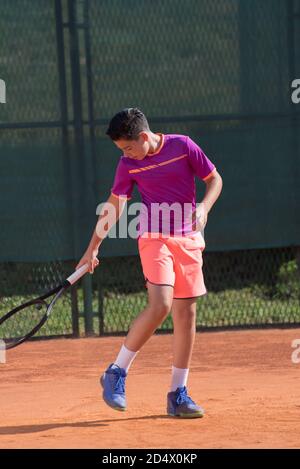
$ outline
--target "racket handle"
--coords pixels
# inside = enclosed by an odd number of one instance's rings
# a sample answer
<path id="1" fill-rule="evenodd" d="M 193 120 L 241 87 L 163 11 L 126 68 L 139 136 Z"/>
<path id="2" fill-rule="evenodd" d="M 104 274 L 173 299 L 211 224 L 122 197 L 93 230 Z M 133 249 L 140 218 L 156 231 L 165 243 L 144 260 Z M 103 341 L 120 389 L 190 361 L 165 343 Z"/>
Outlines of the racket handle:
<path id="1" fill-rule="evenodd" d="M 67 282 L 71 285 L 72 285 L 84 275 L 87 273 L 88 269 L 88 264 L 85 264 L 78 269 L 66 279 Z"/>

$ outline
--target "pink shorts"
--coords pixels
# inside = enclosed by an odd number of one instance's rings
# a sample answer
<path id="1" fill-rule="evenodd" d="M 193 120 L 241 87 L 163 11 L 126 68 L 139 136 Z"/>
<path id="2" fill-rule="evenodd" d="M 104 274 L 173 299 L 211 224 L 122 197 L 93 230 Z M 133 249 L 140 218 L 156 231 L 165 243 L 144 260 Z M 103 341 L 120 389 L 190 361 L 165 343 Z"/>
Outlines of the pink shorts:
<path id="1" fill-rule="evenodd" d="M 146 280 L 153 284 L 164 285 L 169 285 L 174 287 L 174 294 L 173 298 L 190 298 L 204 295 L 207 291 L 204 282 L 202 267 L 203 264 L 202 253 L 205 247 L 205 243 L 201 233 L 197 232 L 196 234 L 179 237 L 172 236 L 168 238 L 158 234 L 156 238 L 150 238 L 151 234 L 145 233 L 138 240 L 138 246 L 144 275 Z"/>

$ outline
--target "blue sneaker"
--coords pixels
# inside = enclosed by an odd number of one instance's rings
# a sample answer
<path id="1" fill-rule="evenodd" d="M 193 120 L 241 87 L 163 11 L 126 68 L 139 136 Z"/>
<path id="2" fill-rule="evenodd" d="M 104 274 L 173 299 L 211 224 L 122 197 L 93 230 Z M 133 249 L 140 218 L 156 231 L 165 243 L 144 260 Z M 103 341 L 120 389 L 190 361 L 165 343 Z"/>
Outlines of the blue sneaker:
<path id="1" fill-rule="evenodd" d="M 168 415 L 176 417 L 187 418 L 198 418 L 203 417 L 204 411 L 201 407 L 195 404 L 192 400 L 187 394 L 187 387 L 179 387 L 173 392 L 169 392 L 167 396 L 167 411 Z"/>
<path id="2" fill-rule="evenodd" d="M 100 379 L 100 382 L 103 388 L 103 398 L 107 405 L 111 407 L 116 410 L 122 411 L 126 410 L 125 382 L 125 380 L 127 375 L 125 369 L 120 368 L 115 365 L 111 364 Z"/>

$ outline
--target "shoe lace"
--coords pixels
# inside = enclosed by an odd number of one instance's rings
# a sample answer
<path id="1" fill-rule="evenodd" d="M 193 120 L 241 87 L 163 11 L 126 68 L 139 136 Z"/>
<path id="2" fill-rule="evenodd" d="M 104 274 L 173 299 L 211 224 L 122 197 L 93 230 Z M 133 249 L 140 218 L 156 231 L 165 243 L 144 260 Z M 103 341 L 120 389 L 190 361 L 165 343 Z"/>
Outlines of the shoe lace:
<path id="1" fill-rule="evenodd" d="M 176 403 L 179 405 L 185 402 L 188 403 L 195 404 L 195 402 L 187 395 L 187 391 L 186 387 L 183 387 L 182 389 L 181 387 L 176 397 Z"/>
<path id="2" fill-rule="evenodd" d="M 113 379 L 114 392 L 118 394 L 124 393 L 125 391 L 125 377 L 121 374 L 120 370 L 116 370 L 118 369 L 114 370 L 112 375 Z"/>

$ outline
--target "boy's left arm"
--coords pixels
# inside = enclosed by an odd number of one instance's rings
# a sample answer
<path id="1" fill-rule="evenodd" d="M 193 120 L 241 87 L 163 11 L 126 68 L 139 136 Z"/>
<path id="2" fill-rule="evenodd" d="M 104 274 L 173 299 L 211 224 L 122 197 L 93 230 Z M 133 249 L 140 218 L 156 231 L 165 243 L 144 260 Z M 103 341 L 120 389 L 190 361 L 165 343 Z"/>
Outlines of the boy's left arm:
<path id="1" fill-rule="evenodd" d="M 218 198 L 222 190 L 223 182 L 221 177 L 216 168 L 208 177 L 203 180 L 206 185 L 206 191 L 203 199 L 201 203 L 197 204 L 196 215 L 197 221 L 200 225 L 200 229 L 204 229 L 205 225 L 206 225 L 207 221 L 208 214 Z"/>

